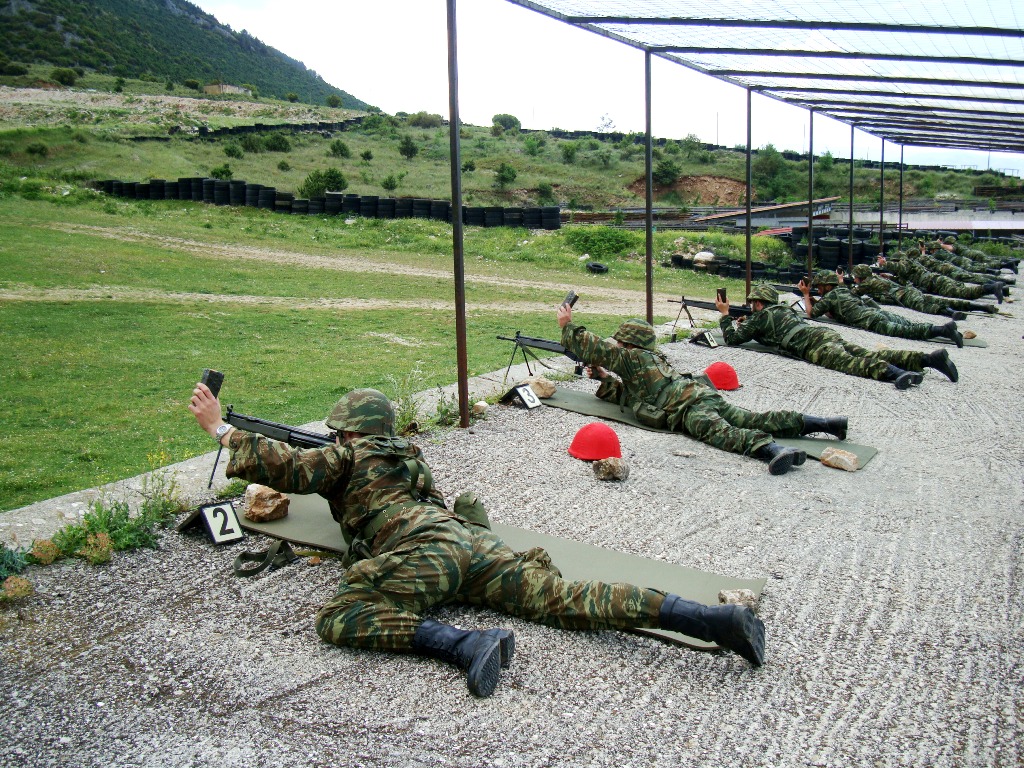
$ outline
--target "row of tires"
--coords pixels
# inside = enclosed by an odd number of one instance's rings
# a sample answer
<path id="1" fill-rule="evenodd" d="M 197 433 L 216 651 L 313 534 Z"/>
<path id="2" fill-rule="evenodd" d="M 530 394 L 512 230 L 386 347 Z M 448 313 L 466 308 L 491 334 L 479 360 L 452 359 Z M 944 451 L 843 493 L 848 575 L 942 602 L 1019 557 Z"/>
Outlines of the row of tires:
<path id="1" fill-rule="evenodd" d="M 396 198 L 328 192 L 322 197 L 303 199 L 272 187 L 249 183 L 242 180 L 226 180 L 198 177 L 183 177 L 176 181 L 157 179 L 141 182 L 106 180 L 95 182 L 96 187 L 109 195 L 131 199 L 156 200 L 189 200 L 217 205 L 246 206 L 273 210 L 280 213 L 304 215 L 332 215 L 349 214 L 369 218 L 424 218 L 450 222 L 452 218 L 450 201 L 412 198 Z M 462 220 L 465 225 L 488 227 L 504 226 L 554 230 L 561 228 L 561 212 L 558 206 L 532 207 L 462 207 Z"/>

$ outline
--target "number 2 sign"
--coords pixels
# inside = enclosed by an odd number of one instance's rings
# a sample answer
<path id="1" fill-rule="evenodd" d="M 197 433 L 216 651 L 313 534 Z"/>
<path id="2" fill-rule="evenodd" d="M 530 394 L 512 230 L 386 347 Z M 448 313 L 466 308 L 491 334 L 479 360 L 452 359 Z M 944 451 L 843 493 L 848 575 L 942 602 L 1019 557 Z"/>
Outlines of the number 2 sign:
<path id="1" fill-rule="evenodd" d="M 244 538 L 244 533 L 240 525 L 235 511 L 231 502 L 222 502 L 201 506 L 191 514 L 176 528 L 180 532 L 198 525 L 202 522 L 214 544 L 220 544 L 234 542 Z"/>

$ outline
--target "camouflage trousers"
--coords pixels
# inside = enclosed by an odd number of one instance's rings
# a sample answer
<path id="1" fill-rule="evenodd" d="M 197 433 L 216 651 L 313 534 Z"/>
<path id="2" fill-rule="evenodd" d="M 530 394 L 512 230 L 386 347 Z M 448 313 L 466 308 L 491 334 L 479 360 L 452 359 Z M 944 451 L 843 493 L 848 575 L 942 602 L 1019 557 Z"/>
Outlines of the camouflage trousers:
<path id="1" fill-rule="evenodd" d="M 872 351 L 848 341 L 830 329 L 814 329 L 815 341 L 801 352 L 797 352 L 803 359 L 814 364 L 851 375 L 882 380 L 889 364 L 894 365 L 902 369 L 919 372 L 923 371 L 923 361 L 926 353 L 912 351 L 892 350 L 880 350 Z"/>
<path id="2" fill-rule="evenodd" d="M 783 411 L 753 412 L 730 404 L 715 391 L 709 389 L 697 396 L 687 408 L 679 413 L 670 413 L 669 424 L 674 430 L 682 432 L 714 447 L 728 452 L 751 455 L 758 449 L 774 441 L 773 436 L 786 437 L 800 436 L 803 425 L 803 415 L 799 412 Z"/>
<path id="3" fill-rule="evenodd" d="M 973 300 L 980 298 L 985 292 L 982 286 L 962 283 L 945 276 L 936 274 L 930 274 L 920 280 L 915 280 L 914 285 L 925 293 L 955 298 Z"/>
<path id="4" fill-rule="evenodd" d="M 879 311 L 874 313 L 864 322 L 856 326 L 877 334 L 893 337 L 917 340 L 923 340 L 931 338 L 931 324 L 914 322 L 897 314 L 883 311 Z"/>
<path id="5" fill-rule="evenodd" d="M 371 547 L 371 557 L 357 562 L 345 571 L 335 596 L 322 607 L 316 617 L 316 630 L 323 640 L 339 645 L 394 651 L 410 651 L 413 637 L 423 618 L 421 614 L 434 606 L 461 603 L 488 608 L 563 629 L 619 629 L 657 626 L 664 593 L 627 584 L 564 580 L 544 550 L 539 548 L 516 554 L 487 528 L 463 523 L 437 508 L 421 507 L 395 518 L 380 530 Z"/>
<path id="6" fill-rule="evenodd" d="M 931 271 L 951 278 L 956 281 L 983 284 L 990 282 L 996 278 L 992 276 L 961 268 L 955 265 L 946 263 L 937 265 Z"/>
<path id="7" fill-rule="evenodd" d="M 930 296 L 913 286 L 903 286 L 895 295 L 902 306 L 922 313 L 939 315 L 948 309 L 970 311 L 973 301 L 966 299 Z"/>

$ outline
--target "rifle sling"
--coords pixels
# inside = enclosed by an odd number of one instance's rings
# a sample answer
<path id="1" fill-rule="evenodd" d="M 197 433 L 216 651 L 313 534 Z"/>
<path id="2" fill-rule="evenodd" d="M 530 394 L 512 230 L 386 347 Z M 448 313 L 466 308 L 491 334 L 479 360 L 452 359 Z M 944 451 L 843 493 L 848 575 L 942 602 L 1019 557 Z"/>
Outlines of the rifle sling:
<path id="1" fill-rule="evenodd" d="M 254 552 L 245 551 L 239 554 L 233 562 L 233 572 L 236 577 L 248 577 L 256 575 L 269 568 L 274 570 L 290 563 L 298 558 L 286 540 L 276 540 L 266 551 Z M 245 563 L 257 563 L 252 567 L 245 567 Z"/>
<path id="2" fill-rule="evenodd" d="M 410 491 L 414 499 L 406 501 L 394 502 L 379 510 L 361 530 L 358 537 L 367 542 L 371 542 L 379 531 L 396 516 L 412 508 L 425 505 L 438 506 L 437 502 L 432 499 L 430 495 L 434 488 L 432 473 L 428 465 L 415 459 L 406 459 L 405 464 L 410 474 Z M 422 484 L 419 483 L 422 474 Z"/>

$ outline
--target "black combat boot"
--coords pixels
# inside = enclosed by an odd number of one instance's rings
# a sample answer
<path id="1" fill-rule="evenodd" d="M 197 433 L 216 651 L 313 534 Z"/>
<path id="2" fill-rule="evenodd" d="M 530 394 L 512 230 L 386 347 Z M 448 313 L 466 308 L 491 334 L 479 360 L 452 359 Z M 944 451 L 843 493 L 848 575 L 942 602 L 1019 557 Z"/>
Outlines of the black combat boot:
<path id="1" fill-rule="evenodd" d="M 800 466 L 806 462 L 806 452 L 798 449 L 783 446 L 777 443 L 772 442 L 756 450 L 754 456 L 768 461 L 769 474 L 780 475 L 787 473 L 793 466 Z"/>
<path id="2" fill-rule="evenodd" d="M 963 336 L 958 330 L 955 322 L 952 321 L 943 325 L 932 325 L 929 334 L 929 338 L 945 337 L 954 342 L 958 348 L 963 348 Z"/>
<path id="3" fill-rule="evenodd" d="M 981 302 L 975 302 L 971 301 L 969 308 L 972 311 L 976 311 L 985 312 L 991 314 L 995 314 L 999 311 L 997 306 Z"/>
<path id="4" fill-rule="evenodd" d="M 414 634 L 412 644 L 413 650 L 425 656 L 449 662 L 467 671 L 467 684 L 470 692 L 479 697 L 489 697 L 497 686 L 500 668 L 508 668 L 514 651 L 514 636 L 512 632 L 504 629 L 492 629 L 484 631 L 463 630 L 425 618 Z"/>
<path id="5" fill-rule="evenodd" d="M 801 435 L 805 435 L 817 432 L 820 432 L 833 435 L 840 440 L 845 440 L 847 434 L 848 424 L 848 417 L 817 417 L 804 414 Z"/>
<path id="6" fill-rule="evenodd" d="M 933 351 L 927 355 L 922 362 L 923 366 L 932 368 L 944 374 L 953 382 L 958 382 L 958 371 L 945 349 L 941 349 Z"/>
<path id="7" fill-rule="evenodd" d="M 996 299 L 998 304 L 1002 304 L 1005 291 L 1004 290 L 1004 284 L 995 280 L 994 282 L 989 283 L 982 286 L 984 292 L 983 295 L 992 294 Z"/>
<path id="8" fill-rule="evenodd" d="M 741 656 L 755 666 L 762 666 L 764 658 L 765 631 L 763 622 L 747 607 L 733 604 L 713 606 L 708 606 L 670 594 L 666 597 L 659 614 L 660 628 L 679 632 L 688 636 L 716 644 Z"/>
<path id="9" fill-rule="evenodd" d="M 965 320 L 967 316 L 965 312 L 952 309 L 953 308 L 946 308 L 939 313 L 948 317 L 955 321 L 960 321 Z M 988 306 L 987 304 L 982 306 Z"/>
<path id="10" fill-rule="evenodd" d="M 899 390 L 905 390 L 914 385 L 919 385 L 923 379 L 923 374 L 904 370 L 890 363 L 883 375 L 882 381 L 894 383 L 894 386 Z"/>

